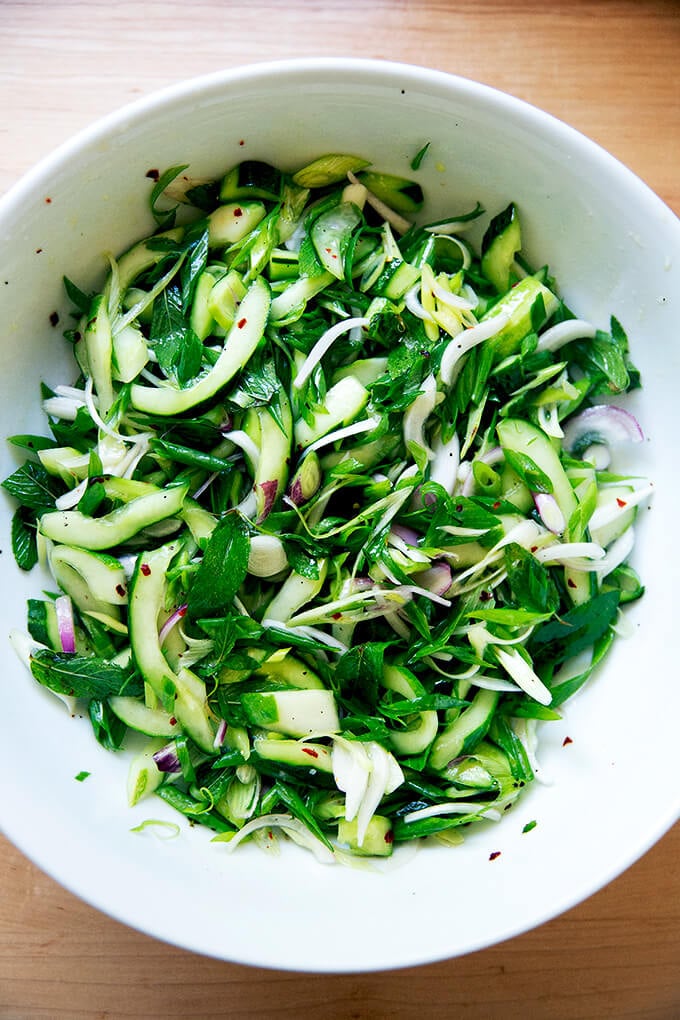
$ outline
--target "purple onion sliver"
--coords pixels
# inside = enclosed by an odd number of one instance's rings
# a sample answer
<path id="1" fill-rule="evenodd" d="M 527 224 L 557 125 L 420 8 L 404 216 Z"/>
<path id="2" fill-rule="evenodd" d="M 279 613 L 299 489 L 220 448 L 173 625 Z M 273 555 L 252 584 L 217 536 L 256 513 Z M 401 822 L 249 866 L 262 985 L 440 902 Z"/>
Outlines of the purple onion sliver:
<path id="1" fill-rule="evenodd" d="M 534 504 L 539 515 L 546 528 L 554 534 L 558 535 L 563 534 L 566 524 L 564 516 L 554 497 L 550 494 L 546 493 L 533 493 Z"/>
<path id="2" fill-rule="evenodd" d="M 431 567 L 426 570 L 413 575 L 414 582 L 421 587 L 426 589 L 439 596 L 444 596 L 451 586 L 452 582 L 452 573 L 449 564 L 444 561 L 437 561 Z"/>
<path id="3" fill-rule="evenodd" d="M 586 437 L 597 437 L 598 441 L 607 445 L 622 441 L 640 442 L 645 438 L 641 426 L 632 414 L 623 408 L 612 405 L 596 405 L 588 408 L 567 422 L 564 428 L 564 446 L 570 453 Z"/>
<path id="4" fill-rule="evenodd" d="M 63 652 L 69 654 L 75 653 L 76 649 L 75 640 L 75 628 L 72 603 L 69 595 L 61 595 L 55 601 L 55 608 L 59 638 Z"/>
<path id="5" fill-rule="evenodd" d="M 159 643 L 161 647 L 168 634 L 172 629 L 186 614 L 188 608 L 186 603 L 176 609 L 164 623 L 159 633 Z"/>
<path id="6" fill-rule="evenodd" d="M 418 532 L 413 529 L 403 525 L 398 524 L 394 524 L 391 526 L 390 533 L 403 540 L 406 544 L 416 547 L 418 544 L 419 536 Z"/>
<path id="7" fill-rule="evenodd" d="M 216 749 L 221 748 L 225 738 L 227 730 L 227 723 L 225 719 L 220 719 L 214 740 L 213 745 Z"/>
<path id="8" fill-rule="evenodd" d="M 153 754 L 153 759 L 159 771 L 165 773 L 177 773 L 181 771 L 181 766 L 173 744 L 169 744 Z"/>

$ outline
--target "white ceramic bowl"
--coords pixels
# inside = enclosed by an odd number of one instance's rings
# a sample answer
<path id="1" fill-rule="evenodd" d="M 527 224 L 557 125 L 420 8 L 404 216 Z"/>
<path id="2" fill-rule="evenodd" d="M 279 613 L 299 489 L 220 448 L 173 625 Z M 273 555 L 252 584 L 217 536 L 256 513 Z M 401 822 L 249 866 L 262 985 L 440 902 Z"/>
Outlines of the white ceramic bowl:
<path id="1" fill-rule="evenodd" d="M 428 140 L 432 148 L 419 174 L 436 214 L 465 209 L 479 199 L 493 212 L 513 198 L 520 206 L 528 256 L 550 265 L 567 300 L 578 313 L 605 327 L 613 311 L 628 330 L 645 387 L 633 402 L 649 441 L 641 454 L 641 469 L 658 483 L 653 508 L 641 521 L 635 558 L 647 584 L 646 598 L 631 608 L 634 636 L 620 643 L 590 686 L 567 706 L 563 721 L 543 726 L 540 756 L 553 785 L 534 787 L 503 821 L 470 834 L 461 848 L 408 852 L 383 873 L 321 866 L 295 846 L 272 858 L 252 846 L 228 857 L 205 831 L 183 827 L 181 838 L 165 841 L 129 829 L 146 817 L 177 817 L 160 802 L 128 810 L 125 799 L 126 760 L 99 749 L 86 722 L 71 719 L 58 701 L 32 683 L 3 639 L 3 691 L 0 727 L 1 820 L 6 835 L 44 870 L 96 907 L 156 937 L 214 957 L 266 966 L 317 971 L 359 971 L 409 965 L 462 954 L 520 933 L 566 910 L 619 874 L 668 829 L 678 816 L 677 741 L 680 695 L 674 652 L 678 482 L 676 442 L 679 364 L 680 226 L 673 214 L 637 178 L 589 140 L 542 112 L 484 86 L 416 67 L 351 60 L 316 60 L 249 67 L 189 82 L 144 100 L 97 124 L 43 162 L 0 201 L 1 434 L 41 430 L 38 381 L 61 382 L 69 365 L 60 331 L 49 324 L 50 313 L 68 314 L 60 287 L 63 273 L 87 288 L 102 270 L 102 252 L 120 250 L 149 231 L 147 170 L 187 162 L 197 175 L 216 175 L 244 157 L 265 158 L 291 169 L 328 150 L 368 154 L 379 168 L 404 173 L 414 153 Z M 41 589 L 41 577 L 21 574 L 13 565 L 8 534 L 11 509 L 3 497 L 0 577 L 4 632 L 24 625 L 25 598 Z M 2 445 L 2 477 L 15 463 Z M 92 773 L 85 783 L 73 780 L 82 769 Z M 536 819 L 536 829 L 522 835 L 524 823 Z"/>

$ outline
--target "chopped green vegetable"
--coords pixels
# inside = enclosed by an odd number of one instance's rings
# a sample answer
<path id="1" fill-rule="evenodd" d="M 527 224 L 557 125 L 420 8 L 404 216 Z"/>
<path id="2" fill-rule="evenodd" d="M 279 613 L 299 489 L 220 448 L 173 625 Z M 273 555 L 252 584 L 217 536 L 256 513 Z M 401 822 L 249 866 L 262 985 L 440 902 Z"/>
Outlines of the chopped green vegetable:
<path id="1" fill-rule="evenodd" d="M 96 739 L 108 750 L 124 749 L 130 730 L 150 741 L 129 763 L 128 802 L 156 795 L 194 824 L 212 828 L 223 851 L 250 839 L 269 845 L 281 833 L 320 856 L 389 856 L 398 843 L 433 836 L 454 846 L 465 826 L 496 822 L 535 777 L 535 726 L 560 719 L 559 706 L 586 683 L 613 643 L 619 614 L 645 590 L 629 559 L 637 510 L 649 493 L 640 479 L 600 470 L 588 452 L 607 432 L 605 422 L 578 429 L 581 411 L 602 415 L 601 397 L 639 386 L 623 327 L 612 317 L 608 331 L 588 326 L 569 338 L 569 312 L 546 268 L 527 276 L 521 255 L 520 212 L 512 202 L 490 220 L 479 252 L 456 233 L 485 209 L 413 224 L 425 199 L 420 183 L 372 168 L 364 157 L 331 153 L 291 173 L 263 161 L 245 160 L 214 181 L 192 180 L 185 165 L 160 174 L 149 199 L 159 230 L 113 261 L 101 293 L 90 294 L 63 280 L 83 332 L 70 331 L 78 382 L 42 391 L 51 436 L 16 435 L 10 441 L 26 460 L 1 484 L 16 504 L 11 526 L 12 549 L 22 571 L 44 562 L 55 580 L 55 594 L 28 600 L 28 637 L 14 632 L 12 642 L 34 678 L 89 719 Z M 410 162 L 416 172 L 429 152 L 429 141 Z M 169 827 L 151 818 L 131 831 Z"/>

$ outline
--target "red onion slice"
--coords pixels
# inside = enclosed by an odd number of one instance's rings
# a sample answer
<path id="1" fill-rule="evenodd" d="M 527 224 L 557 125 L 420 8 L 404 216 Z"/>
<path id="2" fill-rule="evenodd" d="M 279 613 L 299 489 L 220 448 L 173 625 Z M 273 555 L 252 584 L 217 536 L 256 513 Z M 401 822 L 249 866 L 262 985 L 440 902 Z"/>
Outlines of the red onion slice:
<path id="1" fill-rule="evenodd" d="M 564 531 L 566 526 L 566 522 L 563 514 L 556 500 L 551 494 L 545 493 L 533 493 L 534 504 L 542 522 L 548 530 L 557 535 L 561 535 Z"/>
<path id="2" fill-rule="evenodd" d="M 179 759 L 176 753 L 174 744 L 170 743 L 153 754 L 153 759 L 159 771 L 165 773 L 179 773 L 181 770 Z"/>
<path id="3" fill-rule="evenodd" d="M 576 451 L 595 442 L 608 445 L 623 441 L 640 442 L 645 438 L 640 425 L 632 414 L 623 408 L 612 405 L 596 405 L 588 408 L 570 420 L 564 427 L 564 448 L 569 452 Z"/>
<path id="4" fill-rule="evenodd" d="M 186 615 L 187 609 L 187 604 L 185 603 L 179 607 L 170 615 L 161 628 L 159 635 L 159 644 L 162 646 L 168 634 L 181 619 Z"/>
<path id="5" fill-rule="evenodd" d="M 68 653 L 75 653 L 76 649 L 75 640 L 75 628 L 72 603 L 69 595 L 63 595 L 58 597 L 55 601 L 55 608 L 57 620 L 58 633 L 63 652 Z"/>

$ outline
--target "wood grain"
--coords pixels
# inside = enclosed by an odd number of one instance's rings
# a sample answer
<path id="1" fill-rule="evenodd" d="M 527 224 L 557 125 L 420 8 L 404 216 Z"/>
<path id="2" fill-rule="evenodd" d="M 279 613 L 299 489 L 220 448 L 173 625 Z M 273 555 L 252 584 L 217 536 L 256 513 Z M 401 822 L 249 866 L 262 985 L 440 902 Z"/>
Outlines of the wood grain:
<path id="1" fill-rule="evenodd" d="M 680 100 L 676 68 L 680 47 L 680 5 L 673 2 L 475 2 L 435 0 L 346 0 L 341 4 L 300 0 L 240 3 L 199 0 L 191 5 L 174 0 L 104 3 L 97 0 L 0 0 L 0 194 L 35 162 L 92 120 L 142 95 L 183 78 L 249 62 L 311 55 L 353 55 L 419 63 L 486 82 L 542 107 L 595 139 L 646 181 L 676 212 L 680 212 Z M 106 918 L 62 889 L 0 839 L 0 1016 L 6 1020 L 106 1018 L 296 1017 L 314 1012 L 330 1020 L 392 1017 L 521 1018 L 680 1018 L 680 826 L 676 826 L 647 855 L 608 887 L 558 919 L 505 944 L 463 958 L 408 970 L 357 976 L 298 975 L 225 964 L 161 944 Z"/>

